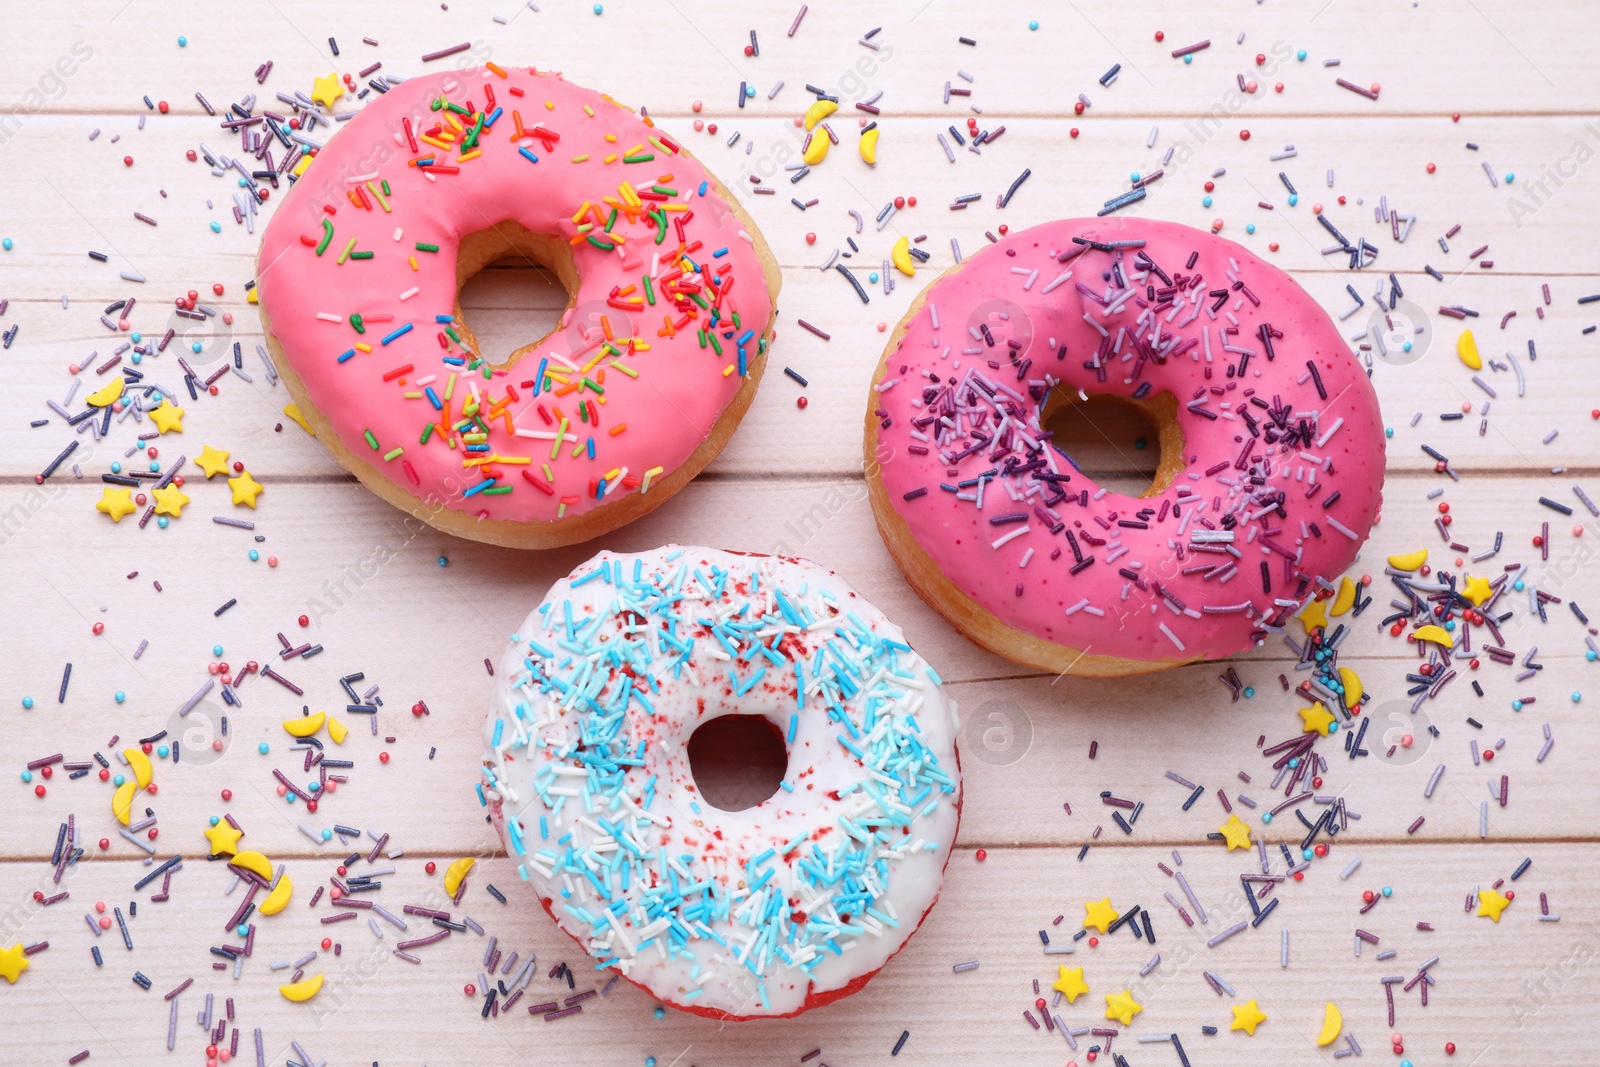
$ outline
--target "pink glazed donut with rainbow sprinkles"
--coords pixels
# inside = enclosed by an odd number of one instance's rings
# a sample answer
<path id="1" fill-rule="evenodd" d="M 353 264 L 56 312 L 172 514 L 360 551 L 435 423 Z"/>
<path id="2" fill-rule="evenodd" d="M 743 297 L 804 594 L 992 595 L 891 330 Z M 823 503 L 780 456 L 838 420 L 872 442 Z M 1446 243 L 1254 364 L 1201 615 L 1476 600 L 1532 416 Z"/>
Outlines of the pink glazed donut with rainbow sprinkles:
<path id="1" fill-rule="evenodd" d="M 405 80 L 374 100 L 291 171 L 300 174 L 266 228 L 258 258 L 257 293 L 268 345 L 305 425 L 340 463 L 378 495 L 438 528 L 469 538 L 518 547 L 552 547 L 589 539 L 645 514 L 679 490 L 722 449 L 754 396 L 772 335 L 780 270 L 754 224 L 713 175 L 647 118 L 553 73 L 490 65 Z M 510 353 L 484 353 L 460 311 L 460 286 L 489 263 L 508 258 L 549 268 L 570 297 L 557 330 Z"/>
<path id="2" fill-rule="evenodd" d="M 1328 315 L 1292 278 L 1237 243 L 1181 225 L 1143 219 L 1059 220 L 1011 234 L 947 272 L 925 289 L 896 329 L 874 376 L 864 428 L 871 504 L 889 551 L 919 594 L 976 643 L 1020 663 L 1059 673 L 1115 676 L 1230 655 L 1259 644 L 1313 598 L 1328 597 L 1378 519 L 1386 442 L 1375 390 Z M 1109 492 L 1080 470 L 1046 429 L 1056 414 L 1095 393 L 1138 405 L 1159 430 L 1161 459 L 1151 488 L 1140 498 Z"/>

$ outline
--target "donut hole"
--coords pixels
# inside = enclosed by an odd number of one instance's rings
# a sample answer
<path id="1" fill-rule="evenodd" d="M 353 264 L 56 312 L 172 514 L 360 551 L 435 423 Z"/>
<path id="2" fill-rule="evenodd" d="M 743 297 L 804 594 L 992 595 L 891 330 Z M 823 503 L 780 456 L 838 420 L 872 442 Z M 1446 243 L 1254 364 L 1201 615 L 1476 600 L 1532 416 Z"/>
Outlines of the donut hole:
<path id="1" fill-rule="evenodd" d="M 1082 400 L 1073 389 L 1057 388 L 1050 396 L 1041 415 L 1041 427 L 1052 434 L 1052 443 L 1072 458 L 1084 475 L 1110 492 L 1138 498 L 1163 491 L 1181 467 L 1182 436 L 1176 421 L 1176 398 L 1170 393 L 1161 393 L 1152 398 L 1137 401 L 1111 395 L 1093 394 Z"/>
<path id="2" fill-rule="evenodd" d="M 522 357 L 560 329 L 572 302 L 577 281 L 568 248 L 546 236 L 534 234 L 514 222 L 505 222 L 465 236 L 460 243 L 457 273 L 460 280 L 455 314 L 457 331 L 465 343 L 497 368 Z"/>
<path id="3" fill-rule="evenodd" d="M 704 722 L 691 735 L 687 748 L 691 773 L 696 787 L 705 802 L 720 810 L 734 812 L 756 807 L 772 797 L 778 790 L 787 770 L 788 757 L 782 733 L 772 721 L 757 715 L 726 714 Z"/>

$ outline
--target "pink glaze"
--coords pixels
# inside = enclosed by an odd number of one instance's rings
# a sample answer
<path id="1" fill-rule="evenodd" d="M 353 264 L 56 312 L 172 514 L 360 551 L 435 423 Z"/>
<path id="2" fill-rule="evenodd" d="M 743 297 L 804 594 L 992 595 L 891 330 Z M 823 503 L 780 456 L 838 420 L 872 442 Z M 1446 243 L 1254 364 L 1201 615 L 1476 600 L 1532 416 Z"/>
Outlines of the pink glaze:
<path id="1" fill-rule="evenodd" d="M 760 261 L 750 239 L 699 163 L 681 155 L 672 139 L 607 98 L 550 74 L 472 69 L 409 79 L 373 101 L 330 140 L 287 196 L 264 233 L 258 275 L 260 305 L 311 403 L 332 421 L 341 443 L 409 492 L 433 505 L 507 521 L 547 521 L 588 511 L 674 471 L 699 447 L 740 387 L 745 359 L 754 361 L 773 312 Z M 528 356 L 485 380 L 472 355 L 444 333 L 455 303 L 458 241 L 508 219 L 533 232 L 571 238 L 580 232 L 572 217 L 589 201 L 607 215 L 622 200 L 621 183 L 642 191 L 644 206 L 673 205 L 661 244 L 656 222 L 624 209 L 605 239 L 626 239 L 608 252 L 583 239 L 573 248 L 580 282 L 575 311 Z M 500 117 L 479 137 L 477 158 L 464 160 L 419 138 L 450 113 L 429 109 L 439 98 Z M 488 452 L 469 450 L 457 430 L 474 395 L 485 412 L 508 401 L 489 421 Z M 719 311 L 716 352 L 699 338 L 712 313 L 693 302 L 689 288 Z M 541 360 L 581 386 L 575 392 L 548 375 L 535 383 Z M 549 143 L 531 133 L 516 140 L 517 111 L 527 131 L 540 125 L 560 136 Z M 444 400 L 454 374 L 447 424 L 424 389 Z M 411 164 L 429 157 L 460 172 L 451 175 Z M 374 258 L 339 260 L 350 240 Z M 304 240 L 321 241 L 325 219 L 334 228 L 322 255 Z M 603 314 L 622 355 L 604 349 Z M 475 490 L 490 473 L 509 493 Z M 593 402 L 600 427 L 579 417 L 583 401 Z M 569 424 L 555 459 L 551 455 L 562 414 Z M 628 153 L 653 154 L 650 161 L 623 163 Z M 365 333 L 353 327 L 352 312 L 364 317 Z M 667 197 L 650 192 L 658 184 L 677 192 Z M 654 303 L 643 299 L 649 273 Z M 603 393 L 580 384 L 584 373 Z M 488 454 L 506 461 L 476 465 Z M 473 117 L 454 114 L 470 130 Z M 385 381 L 409 363 L 412 371 Z"/>
<path id="2" fill-rule="evenodd" d="M 1012 233 L 933 285 L 887 365 L 878 397 L 881 437 L 894 457 L 883 465 L 882 486 L 923 550 L 978 605 L 1012 627 L 1086 653 L 1144 661 L 1224 656 L 1248 648 L 1352 563 L 1380 508 L 1385 442 L 1375 391 L 1328 316 L 1291 278 L 1238 244 L 1180 225 L 1136 219 L 1071 219 Z M 1040 437 L 1039 405 L 1057 382 L 1064 389 L 1126 397 L 1173 392 L 1185 441 L 1185 470 L 1159 495 L 1139 499 L 1102 491 Z M 1175 304 L 1159 304 L 1172 285 L 1141 265 L 1142 251 L 1177 285 Z M 1073 239 L 1144 244 L 1110 252 L 1074 243 Z M 1309 436 L 1285 441 L 1272 411 Z M 958 486 L 992 469 L 979 508 L 974 485 Z M 1307 363 L 1313 362 L 1327 396 L 1320 397 Z M 1270 352 L 1259 334 L 1264 323 L 1272 329 Z M 1070 537 L 1089 563 L 1078 569 Z M 1280 516 L 1266 496 L 1283 492 Z M 1202 543 L 1224 536 L 1232 523 L 1233 543 Z"/>

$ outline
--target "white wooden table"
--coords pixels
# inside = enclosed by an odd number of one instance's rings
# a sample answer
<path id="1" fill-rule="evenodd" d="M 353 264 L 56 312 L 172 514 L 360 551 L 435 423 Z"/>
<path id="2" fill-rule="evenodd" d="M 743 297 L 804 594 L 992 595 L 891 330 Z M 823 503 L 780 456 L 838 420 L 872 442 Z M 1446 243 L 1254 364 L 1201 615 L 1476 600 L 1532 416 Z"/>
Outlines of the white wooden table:
<path id="1" fill-rule="evenodd" d="M 1308 2 L 1112 5 L 815 2 L 791 39 L 796 4 L 607 0 L 603 15 L 571 0 L 329 5 L 290 0 L 198 7 L 139 0 L 10 0 L 0 18 L 10 46 L 0 72 L 1 331 L 14 325 L 0 425 L 0 560 L 9 630 L 0 662 L 0 762 L 12 776 L 0 820 L 0 947 L 49 941 L 16 985 L 0 985 L 0 1061 L 23 1064 L 204 1062 L 204 997 L 232 998 L 246 1064 L 259 1026 L 270 1064 L 298 1058 L 289 1041 L 328 1064 L 748 1064 L 889 1062 L 931 1063 L 1085 1064 L 1092 1034 L 1068 1042 L 1022 1019 L 1063 962 L 1083 966 L 1092 994 L 1053 1009 L 1069 1027 L 1106 1026 L 1103 995 L 1128 988 L 1145 1009 L 1112 1048 L 1134 1066 L 1179 1063 L 1174 1046 L 1136 1038 L 1177 1033 L 1192 1064 L 1311 1063 L 1350 1046 L 1315 1047 L 1325 1001 L 1337 1003 L 1366 1056 L 1389 1062 L 1392 1029 L 1414 1063 L 1595 1063 L 1592 1005 L 1600 998 L 1596 743 L 1584 629 L 1566 603 L 1600 610 L 1587 512 L 1570 486 L 1597 494 L 1595 324 L 1600 141 L 1592 52 L 1600 11 L 1581 4 Z M 529 555 L 453 540 L 407 523 L 334 466 L 292 421 L 253 353 L 260 327 L 244 297 L 256 243 L 228 210 L 235 186 L 183 152 L 229 139 L 198 106 L 301 90 L 331 70 L 418 73 L 422 53 L 467 40 L 472 59 L 554 68 L 648 110 L 742 194 L 786 270 L 774 366 L 733 444 L 681 497 L 605 542 L 626 551 L 671 541 L 800 553 L 842 572 L 903 626 L 964 707 L 967 807 L 942 902 L 907 948 L 858 996 L 792 1021 L 723 1025 L 667 1011 L 624 983 L 556 1023 L 516 1010 L 486 1021 L 461 987 L 479 981 L 484 939 L 457 934 L 406 964 L 361 921 L 325 928 L 308 898 L 350 848 L 312 844 L 296 824 L 376 830 L 403 853 L 381 896 L 391 904 L 440 898 L 424 862 L 481 856 L 463 907 L 506 947 L 539 959 L 529 999 L 572 995 L 547 973 L 565 959 L 581 992 L 606 982 L 531 903 L 472 796 L 491 657 L 548 585 L 600 546 Z M 884 335 L 923 283 L 994 231 L 1092 211 L 1173 154 L 1139 210 L 1265 246 L 1332 312 L 1368 301 L 1344 326 L 1359 334 L 1390 270 L 1432 331 L 1428 351 L 1407 366 L 1378 359 L 1373 376 L 1392 427 L 1385 515 L 1359 568 L 1382 578 L 1383 555 L 1425 546 L 1454 571 L 1430 492 L 1443 488 L 1458 542 L 1528 566 L 1526 581 L 1557 597 L 1543 622 L 1515 597 L 1506 646 L 1544 665 L 1533 679 L 1489 661 L 1410 717 L 1404 676 L 1413 652 L 1378 626 L 1390 588 L 1381 584 L 1342 653 L 1373 694 L 1367 759 L 1326 740 L 1327 783 L 1360 817 L 1260 926 L 1209 949 L 1206 941 L 1248 912 L 1237 881 L 1256 861 L 1206 839 L 1224 821 L 1219 788 L 1273 846 L 1302 836 L 1296 819 L 1265 828 L 1237 797 L 1271 805 L 1269 762 L 1256 749 L 1296 735 L 1294 654 L 1276 642 L 1232 664 L 1256 696 L 1233 704 L 1213 665 L 1120 682 L 1043 678 L 971 647 L 909 592 L 875 534 L 859 472 L 861 405 Z M 134 440 L 131 426 L 84 445 L 41 487 L 33 477 L 74 437 L 53 412 L 83 362 L 84 393 L 117 341 L 97 320 L 104 305 L 135 296 L 134 329 L 164 331 L 174 296 L 217 283 L 235 322 L 179 331 L 202 375 L 242 343 L 253 384 L 227 374 L 158 445 L 165 461 L 210 443 L 244 461 L 266 490 L 252 515 L 196 476 L 186 513 L 166 530 L 97 515 L 101 475 Z M 281 726 L 303 702 L 268 679 L 251 678 L 234 710 L 209 697 L 187 721 L 174 713 L 207 678 L 208 663 L 273 659 L 279 634 L 326 651 L 277 665 L 315 709 L 346 704 L 338 679 L 359 671 L 384 701 L 375 738 L 354 719 L 348 783 L 313 816 L 277 797 L 271 770 L 298 767 Z M 164 729 L 189 732 L 183 762 L 157 761 L 155 857 L 186 856 L 166 902 L 151 902 L 143 851 L 114 833 L 108 782 L 15 777 L 35 758 L 83 761 Z M 210 952 L 234 906 L 200 831 L 226 811 L 298 884 L 236 980 Z M 882 108 L 878 167 L 840 152 L 795 187 L 785 180 L 807 82 Z M 487 346 L 507 349 L 548 329 L 564 299 L 541 275 L 496 267 L 469 285 L 465 311 Z M 927 235 L 920 276 L 863 306 L 821 262 L 854 231 L 850 208 L 869 217 L 857 262 L 877 263 L 900 234 Z M 1068 957 L 1043 954 L 1038 930 L 1063 944 L 1100 897 L 1154 914 L 1155 948 L 1120 933 Z M 1461 324 L 1436 310 L 1464 306 L 1485 357 L 1518 356 L 1527 380 L 1485 369 L 1492 403 L 1453 354 Z M 283 1000 L 268 962 L 301 957 L 327 935 L 341 944 L 310 965 L 328 984 L 308 1005 Z M 1330 256 L 1310 204 L 1381 253 L 1360 275 Z M 977 109 L 1002 139 L 948 163 L 935 136 Z M 1164 899 L 1175 849 L 1210 921 L 1189 929 Z M 1499 924 L 1463 910 L 1468 894 L 1508 876 L 1531 857 Z M 1129 429 L 1078 447 L 1091 473 L 1126 469 Z M 1398 989 L 1391 1029 L 1380 976 L 1411 975 L 1432 956 L 1430 1004 Z M 51 850 L 70 812 L 88 851 L 53 885 Z M 139 901 L 128 951 L 117 930 L 92 935 L 83 915 Z M 228 710 L 231 733 L 221 755 L 195 745 L 197 722 Z M 1146 804 L 1130 836 L 1112 823 L 1101 790 Z M 1254 998 L 1269 1017 L 1253 1037 L 1229 1030 L 1230 1008 Z M 1403 245 L 1373 215 L 1383 197 L 1415 221 Z M 876 232 L 870 219 L 899 194 L 919 199 Z M 170 1056 L 166 994 L 187 979 Z M 1033 173 L 1004 211 L 994 201 L 1026 166 Z M 1168 770 L 1207 787 L 1191 809 Z M 1494 763 L 1475 766 L 1469 748 L 1503 741 Z M 261 544 L 212 515 L 254 519 Z M 1423 443 L 1449 456 L 1456 479 L 1438 473 Z M 1550 520 L 1548 562 L 1529 540 Z M 1376 102 L 1334 84 L 1382 85 Z M 1394 890 L 1361 915 L 1363 889 Z M 1542 495 L 1576 509 L 1571 519 L 1539 506 Z M 1503 773 L 1512 785 L 1504 807 L 1489 795 Z M 1207 38 L 1188 64 L 1169 52 Z M 167 356 L 146 366 L 176 385 Z M 1211 208 L 1200 186 L 1220 167 Z M 1380 939 L 1353 951 L 1357 926 Z M 755 196 L 752 172 L 780 191 Z"/>

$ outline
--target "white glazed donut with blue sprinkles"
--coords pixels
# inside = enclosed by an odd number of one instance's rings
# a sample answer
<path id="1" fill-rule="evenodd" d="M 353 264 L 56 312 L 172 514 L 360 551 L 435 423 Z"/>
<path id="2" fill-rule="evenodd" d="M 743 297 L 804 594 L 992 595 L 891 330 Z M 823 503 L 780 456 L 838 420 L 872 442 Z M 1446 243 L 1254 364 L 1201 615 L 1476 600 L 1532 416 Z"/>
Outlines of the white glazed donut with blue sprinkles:
<path id="1" fill-rule="evenodd" d="M 936 900 L 959 821 L 962 791 L 955 741 L 960 722 L 935 670 L 911 649 L 902 632 L 833 572 L 805 560 L 672 546 L 640 554 L 601 553 L 554 586 L 502 657 L 486 725 L 481 795 L 506 846 L 548 913 L 604 968 L 611 968 L 667 1005 L 718 1018 L 788 1017 L 846 995 L 863 986 L 912 935 Z M 728 714 L 764 717 L 785 740 L 785 775 L 772 797 L 742 811 L 723 811 L 704 800 L 690 770 L 688 739 L 705 723 Z"/>

